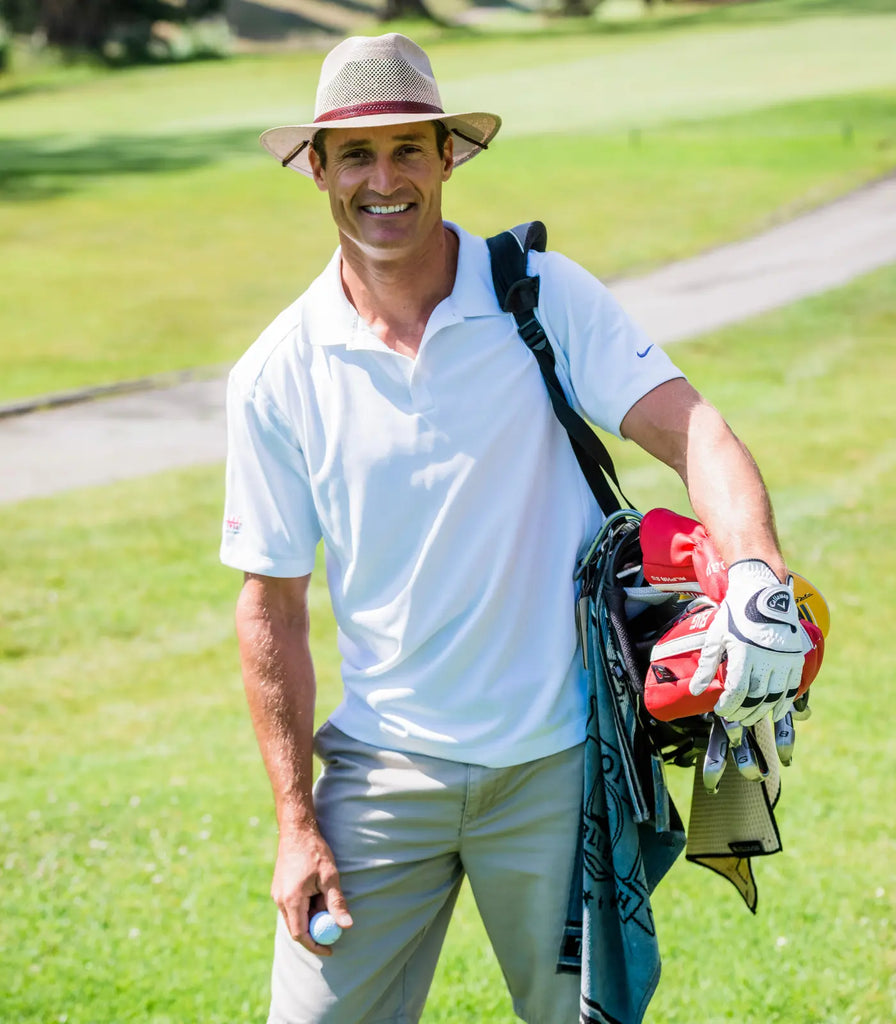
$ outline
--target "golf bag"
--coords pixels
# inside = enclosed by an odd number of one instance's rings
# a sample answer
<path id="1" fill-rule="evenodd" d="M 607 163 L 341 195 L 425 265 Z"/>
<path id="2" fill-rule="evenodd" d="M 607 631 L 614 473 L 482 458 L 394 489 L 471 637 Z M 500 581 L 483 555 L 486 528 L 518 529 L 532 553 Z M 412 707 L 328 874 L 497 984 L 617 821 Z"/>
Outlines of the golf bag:
<path id="1" fill-rule="evenodd" d="M 536 315 L 540 279 L 527 273 L 528 250 L 544 251 L 547 235 L 545 226 L 537 220 L 488 239 L 495 290 L 502 308 L 513 315 L 520 335 L 536 359 L 556 416 L 567 431 L 579 465 L 607 520 L 577 571 L 580 582 L 578 625 L 584 654 L 587 660 L 587 616 L 594 616 L 601 640 L 596 649 L 606 660 L 606 677 L 614 682 L 619 712 L 628 718 L 626 733 L 634 738 L 628 760 L 634 774 L 649 783 L 652 760 L 658 755 L 663 761 L 689 766 L 702 757 L 708 743 L 709 725 L 702 716 L 661 723 L 645 712 L 644 689 L 653 645 L 669 629 L 685 608 L 678 594 L 650 592 L 643 575 L 639 535 L 640 513 L 623 506 L 614 490 L 629 507 L 609 452 L 588 424 L 571 407 L 557 378 L 553 349 Z"/>

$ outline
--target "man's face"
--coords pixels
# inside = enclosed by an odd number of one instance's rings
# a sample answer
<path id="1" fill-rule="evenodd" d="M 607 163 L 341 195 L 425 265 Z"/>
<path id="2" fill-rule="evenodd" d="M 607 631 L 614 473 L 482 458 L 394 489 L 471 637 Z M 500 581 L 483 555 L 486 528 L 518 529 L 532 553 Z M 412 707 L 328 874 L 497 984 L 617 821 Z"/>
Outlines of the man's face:
<path id="1" fill-rule="evenodd" d="M 406 256 L 421 248 L 441 224 L 441 184 L 450 177 L 453 160 L 451 138 L 447 140 L 443 154 L 438 151 L 434 125 L 430 122 L 359 129 L 327 129 L 325 137 L 326 167 L 322 166 L 316 152 L 311 151 L 310 160 L 316 183 L 321 190 L 328 192 L 332 214 L 343 241 L 378 259 Z"/>

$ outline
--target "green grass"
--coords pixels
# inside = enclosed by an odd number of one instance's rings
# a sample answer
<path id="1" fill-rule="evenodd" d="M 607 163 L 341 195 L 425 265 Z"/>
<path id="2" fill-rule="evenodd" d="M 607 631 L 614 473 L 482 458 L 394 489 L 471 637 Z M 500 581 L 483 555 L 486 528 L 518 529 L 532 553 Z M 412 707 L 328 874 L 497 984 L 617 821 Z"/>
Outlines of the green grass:
<path id="1" fill-rule="evenodd" d="M 108 164 L 101 145 L 70 156 L 96 169 L 67 194 L 5 205 L 0 260 L 1 357 L 0 400 L 165 371 L 233 361 L 270 318 L 313 278 L 336 244 L 327 206 L 313 185 L 259 157 L 215 161 L 213 153 L 238 146 L 231 132 L 212 150 L 178 140 L 157 140 L 154 146 L 121 143 Z M 801 208 L 821 202 L 887 170 L 896 160 L 896 90 L 890 93 L 802 103 L 710 122 L 680 123 L 635 136 L 616 132 L 597 137 L 556 135 L 538 145 L 545 158 L 532 160 L 532 139 L 512 138 L 456 175 L 446 190 L 446 215 L 484 234 L 536 216 L 549 223 L 551 242 L 606 278 L 633 272 L 754 231 Z M 143 172 L 151 147 L 161 170 Z M 7 171 L 15 182 L 15 159 Z M 255 141 L 238 134 L 248 148 Z M 853 133 L 844 142 L 843 125 Z"/>
<path id="2" fill-rule="evenodd" d="M 216 564 L 222 485 L 221 467 L 210 467 L 5 507 L 4 586 L 0 592 L 0 859 L 3 905 L 0 921 L 0 985 L 3 1024 L 239 1024 L 263 1021 L 274 911 L 267 894 L 275 847 L 271 800 L 242 695 L 231 623 L 238 576 Z M 835 292 L 672 349 L 675 359 L 716 403 L 756 453 L 774 496 L 783 544 L 792 564 L 814 580 L 831 601 L 833 625 L 825 665 L 814 692 L 815 717 L 800 727 L 795 765 L 786 771 L 779 817 L 785 852 L 757 864 L 761 913 L 752 919 L 728 884 L 703 869 L 679 862 L 653 901 L 664 959 L 664 977 L 647 1019 L 650 1024 L 888 1024 L 892 1019 L 896 968 L 891 939 L 896 892 L 890 794 L 896 761 L 887 712 L 896 694 L 879 635 L 896 611 L 889 580 L 896 571 L 890 526 L 896 519 L 896 415 L 888 390 L 896 372 L 896 267 Z M 424 1024 L 509 1024 L 513 1019 L 494 960 L 466 891 L 449 934 Z M 627 444 L 611 443 L 629 493 L 641 508 L 662 503 L 686 511 L 681 485 Z M 323 572 L 314 576 L 312 621 L 322 717 L 338 698 L 338 667 Z"/>
<path id="3" fill-rule="evenodd" d="M 271 801 L 242 697 L 231 621 L 238 578 L 216 562 L 223 474 L 215 466 L 5 507 L 0 606 L 0 1018 L 4 1024 L 240 1024 L 264 1020 L 274 910 L 267 896 L 275 848 Z M 886 717 L 895 688 L 877 636 L 896 611 L 886 582 L 896 570 L 890 525 L 896 518 L 896 420 L 889 385 L 896 371 L 896 271 L 890 268 L 833 293 L 673 349 L 674 356 L 751 445 L 773 492 L 785 551 L 832 602 L 833 630 L 811 721 L 802 726 L 779 812 L 785 852 L 757 865 L 761 914 L 753 920 L 722 879 L 679 863 L 654 899 L 666 969 L 646 1024 L 887 1024 L 896 1017 L 892 939 L 896 854 L 888 810 L 895 757 Z M 882 0 L 758 0 L 738 5 L 668 4 L 646 19 L 615 3 L 603 23 L 569 25 L 523 18 L 501 34 L 425 29 L 446 103 L 499 109 L 506 126 L 492 152 L 458 173 L 448 189 L 446 213 L 482 233 L 537 216 L 549 223 L 551 241 L 605 277 L 632 272 L 745 234 L 891 170 L 896 164 L 896 2 Z M 334 245 L 328 212 L 313 186 L 277 169 L 256 147 L 258 129 L 308 114 L 321 56 L 293 55 L 111 74 L 82 66 L 0 78 L 0 399 L 232 360 L 276 311 L 304 287 Z M 496 963 L 465 890 L 446 943 L 424 1024 L 509 1024 L 513 1018 Z M 641 508 L 663 503 L 685 511 L 682 486 L 629 446 L 610 442 L 629 494 Z M 323 717 L 339 697 L 334 628 L 320 570 L 312 586 L 314 642 Z M 569 82 L 578 80 L 587 101 L 570 102 Z"/>
<path id="4" fill-rule="evenodd" d="M 847 191 L 896 168 L 896 3 L 760 0 L 731 7 L 664 4 L 658 16 L 571 27 L 562 22 L 545 23 L 538 34 L 429 30 L 444 101 L 454 109 L 495 108 L 505 119 L 494 149 L 457 174 L 446 191 L 446 214 L 486 234 L 535 216 L 548 222 L 552 242 L 605 278 L 629 274 L 746 234 Z M 140 68 L 115 73 L 82 67 L 0 82 L 0 402 L 166 371 L 231 363 L 273 316 L 309 283 L 336 243 L 326 204 L 311 183 L 278 168 L 256 145 L 259 129 L 309 115 L 321 55 L 304 52 L 166 68 Z"/>

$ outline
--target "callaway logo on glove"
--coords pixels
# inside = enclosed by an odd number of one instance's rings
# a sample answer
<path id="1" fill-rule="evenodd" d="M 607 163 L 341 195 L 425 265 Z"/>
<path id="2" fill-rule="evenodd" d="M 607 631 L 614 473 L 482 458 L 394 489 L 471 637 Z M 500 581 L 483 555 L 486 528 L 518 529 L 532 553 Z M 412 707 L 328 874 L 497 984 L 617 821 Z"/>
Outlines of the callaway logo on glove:
<path id="1" fill-rule="evenodd" d="M 826 603 L 811 586 L 799 576 L 801 601 L 796 600 L 792 576 L 783 584 L 762 560 L 745 560 L 727 567 L 700 523 L 664 509 L 656 509 L 643 516 L 640 533 L 645 579 L 656 589 L 706 595 L 710 602 L 675 624 L 655 646 L 645 694 L 645 704 L 656 717 L 664 720 L 712 711 L 732 721 L 751 726 L 771 712 L 774 721 L 784 718 L 795 699 L 816 676 L 823 654 L 823 636 L 829 623 Z"/>

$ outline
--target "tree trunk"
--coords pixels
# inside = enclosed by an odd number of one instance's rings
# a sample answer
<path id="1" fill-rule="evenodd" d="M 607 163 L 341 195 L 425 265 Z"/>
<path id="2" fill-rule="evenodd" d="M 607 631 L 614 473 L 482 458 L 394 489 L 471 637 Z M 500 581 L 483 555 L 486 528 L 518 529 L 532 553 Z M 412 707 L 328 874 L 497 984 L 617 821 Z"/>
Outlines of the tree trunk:
<path id="1" fill-rule="evenodd" d="M 71 49 L 98 49 L 105 39 L 115 6 L 114 0 L 41 0 L 40 11 L 40 26 L 44 31 L 49 44 Z"/>
<path id="2" fill-rule="evenodd" d="M 382 20 L 386 21 L 401 18 L 421 18 L 433 21 L 436 20 L 425 4 L 424 0 L 386 0 L 382 15 Z"/>
<path id="3" fill-rule="evenodd" d="M 596 7 L 600 4 L 601 0 L 563 0 L 561 10 L 561 14 L 568 17 L 589 17 L 593 14 Z"/>

